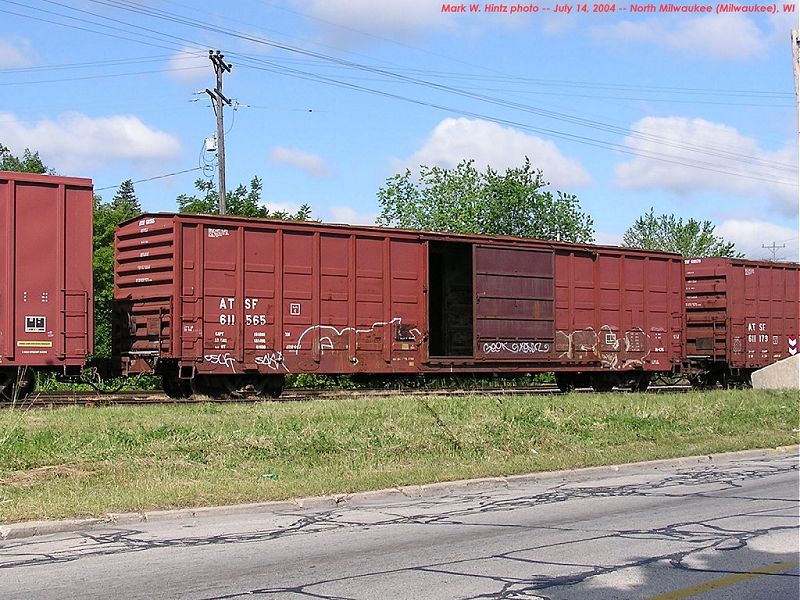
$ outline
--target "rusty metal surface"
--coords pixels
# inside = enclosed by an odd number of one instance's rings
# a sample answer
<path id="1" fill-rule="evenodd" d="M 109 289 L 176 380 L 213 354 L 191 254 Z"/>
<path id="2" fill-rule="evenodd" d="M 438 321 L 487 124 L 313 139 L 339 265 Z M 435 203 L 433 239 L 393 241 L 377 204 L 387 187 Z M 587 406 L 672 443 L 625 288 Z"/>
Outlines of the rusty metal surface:
<path id="1" fill-rule="evenodd" d="M 585 248 L 577 251 L 556 251 L 556 351 L 561 361 L 582 364 L 597 363 L 606 369 L 617 370 L 640 368 L 646 371 L 667 371 L 680 364 L 683 353 L 683 330 L 682 315 L 684 302 L 682 266 L 680 256 L 660 253 L 643 254 L 624 248 Z"/>
<path id="2" fill-rule="evenodd" d="M 726 363 L 732 368 L 757 369 L 797 353 L 800 304 L 798 297 L 800 290 L 800 266 L 796 263 L 717 258 L 694 258 L 685 260 L 687 333 L 687 356 L 713 362 Z"/>
<path id="3" fill-rule="evenodd" d="M 573 370 L 668 371 L 681 362 L 683 281 L 681 258 L 667 253 L 507 238 L 499 238 L 211 216 L 158 214 L 127 222 L 118 230 L 116 293 L 120 348 L 128 372 L 152 372 L 158 361 L 172 361 L 190 373 L 227 375 L 304 373 L 410 373 L 429 371 L 468 372 Z"/>
<path id="4" fill-rule="evenodd" d="M 93 348 L 92 213 L 93 205 L 92 180 L 22 173 L 0 172 L 0 366 L 81 366 Z"/>
<path id="5" fill-rule="evenodd" d="M 479 358 L 536 361 L 554 361 L 554 353 L 554 252 L 548 249 L 505 247 L 477 245 L 475 249 L 476 341 L 476 354 Z"/>
<path id="6" fill-rule="evenodd" d="M 16 402 L 0 402 L 0 409 L 50 409 L 66 407 L 99 407 L 137 405 L 141 406 L 216 403 L 224 404 L 270 402 L 278 401 L 257 396 L 215 398 L 199 395 L 184 399 L 170 398 L 162 392 L 154 391 L 99 393 L 91 392 L 38 392 Z M 399 397 L 451 397 L 481 395 L 504 396 L 534 396 L 562 394 L 556 386 L 551 384 L 542 384 L 533 386 L 510 387 L 416 388 L 399 387 L 393 388 L 325 389 L 294 388 L 286 390 L 280 397 L 280 402 L 298 402 L 322 400 L 339 400 L 368 398 L 381 399 L 395 399 Z M 651 394 L 687 393 L 692 390 L 691 385 L 657 385 L 649 387 L 646 393 Z M 591 388 L 577 388 L 570 393 L 590 394 L 597 393 Z M 615 393 L 627 392 L 625 388 L 618 388 Z"/>

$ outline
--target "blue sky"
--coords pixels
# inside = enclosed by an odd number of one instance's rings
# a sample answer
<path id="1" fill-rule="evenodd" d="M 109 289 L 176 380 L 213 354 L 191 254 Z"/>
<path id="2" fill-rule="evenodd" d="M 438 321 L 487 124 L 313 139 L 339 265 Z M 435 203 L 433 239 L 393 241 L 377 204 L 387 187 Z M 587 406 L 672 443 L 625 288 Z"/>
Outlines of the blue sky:
<path id="1" fill-rule="evenodd" d="M 789 33 L 799 18 L 778 4 L 778 14 L 717 14 L 714 2 L 711 14 L 610 13 L 553 13 L 554 3 L 523 3 L 540 9 L 534 14 L 502 13 L 445 13 L 440 2 L 424 0 L 232 0 L 226 3 L 182 0 L 0 0 L 0 141 L 17 153 L 30 146 L 61 174 L 91 177 L 106 200 L 123 179 L 142 180 L 199 167 L 213 160 L 202 141 L 216 130 L 214 116 L 204 89 L 214 85 L 208 48 L 220 49 L 234 68 L 224 79 L 224 92 L 236 105 L 225 113 L 228 188 L 260 176 L 268 205 L 291 209 L 308 202 L 316 219 L 369 224 L 378 212 L 376 190 L 394 173 L 423 164 L 451 167 L 464 158 L 499 169 L 521 164 L 527 154 L 554 189 L 577 194 L 583 210 L 594 218 L 599 243 L 616 243 L 633 221 L 647 210 L 712 221 L 720 233 L 753 259 L 772 256 L 761 244 L 786 244 L 777 256 L 798 259 L 798 128 Z M 171 211 L 180 193 L 192 193 L 201 169 L 136 184 L 136 191 L 146 211 Z"/>

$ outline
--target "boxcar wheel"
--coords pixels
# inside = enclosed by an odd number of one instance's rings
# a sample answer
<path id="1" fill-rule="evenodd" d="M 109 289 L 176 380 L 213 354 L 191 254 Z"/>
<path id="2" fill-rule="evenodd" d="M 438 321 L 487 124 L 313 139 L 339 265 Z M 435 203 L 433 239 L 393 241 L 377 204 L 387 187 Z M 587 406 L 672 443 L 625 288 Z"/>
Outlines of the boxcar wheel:
<path id="1" fill-rule="evenodd" d="M 0 393 L 0 401 L 12 403 L 23 399 L 35 391 L 36 378 L 35 373 L 31 370 L 23 367 L 7 384 Z"/>
<path id="2" fill-rule="evenodd" d="M 612 377 L 606 374 L 596 374 L 591 377 L 591 386 L 595 392 L 601 393 L 610 392 L 613 390 L 614 384 Z"/>
<path id="3" fill-rule="evenodd" d="M 175 399 L 187 399 L 191 397 L 193 392 L 190 380 L 180 378 L 170 375 L 164 375 L 162 378 L 162 388 L 168 397 Z"/>
<path id="4" fill-rule="evenodd" d="M 275 399 L 279 398 L 283 390 L 285 379 L 284 377 L 280 375 L 268 376 L 259 394 L 262 397 Z"/>
<path id="5" fill-rule="evenodd" d="M 652 376 L 651 373 L 640 373 L 633 378 L 631 385 L 631 392 L 645 392 L 648 388 L 650 384 Z"/>
<path id="6" fill-rule="evenodd" d="M 197 375 L 191 382 L 191 389 L 196 394 L 206 396 L 212 399 L 223 400 L 230 398 L 230 392 L 227 386 L 224 386 L 223 376 L 213 376 Z"/>
<path id="7" fill-rule="evenodd" d="M 565 373 L 556 373 L 555 376 L 556 384 L 559 389 L 562 393 L 567 393 L 573 391 L 575 388 L 575 380 L 571 374 Z"/>
<path id="8" fill-rule="evenodd" d="M 701 390 L 707 390 L 714 389 L 716 386 L 719 378 L 716 373 L 705 371 L 697 373 L 693 378 L 689 378 L 693 388 Z"/>

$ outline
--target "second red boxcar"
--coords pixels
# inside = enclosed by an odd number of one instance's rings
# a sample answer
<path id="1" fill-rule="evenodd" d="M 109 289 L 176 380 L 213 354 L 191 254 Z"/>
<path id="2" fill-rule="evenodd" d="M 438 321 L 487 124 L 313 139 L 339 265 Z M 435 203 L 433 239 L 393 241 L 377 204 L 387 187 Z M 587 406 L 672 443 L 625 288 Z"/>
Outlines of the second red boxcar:
<path id="1" fill-rule="evenodd" d="M 734 383 L 745 384 L 749 382 L 750 374 L 755 370 L 797 353 L 800 281 L 800 266 L 796 263 L 759 261 L 725 258 L 693 258 L 685 260 L 687 332 L 687 365 L 690 376 L 697 384 L 705 386 Z"/>
<path id="2" fill-rule="evenodd" d="M 0 393 L 7 398 L 23 396 L 34 388 L 34 370 L 50 370 L 72 375 L 79 374 L 93 345 L 92 213 L 93 195 L 92 180 L 11 172 L 0 172 L 0 317 Z"/>
<path id="3" fill-rule="evenodd" d="M 121 225 L 116 237 L 116 352 L 125 373 L 160 373 L 170 394 L 248 392 L 278 394 L 286 373 L 356 374 L 475 373 L 556 371 L 563 389 L 585 382 L 603 390 L 624 382 L 644 388 L 653 373 L 670 373 L 682 363 L 683 260 L 674 254 L 503 237 L 453 235 L 370 227 L 356 227 L 198 215 L 151 214 Z"/>

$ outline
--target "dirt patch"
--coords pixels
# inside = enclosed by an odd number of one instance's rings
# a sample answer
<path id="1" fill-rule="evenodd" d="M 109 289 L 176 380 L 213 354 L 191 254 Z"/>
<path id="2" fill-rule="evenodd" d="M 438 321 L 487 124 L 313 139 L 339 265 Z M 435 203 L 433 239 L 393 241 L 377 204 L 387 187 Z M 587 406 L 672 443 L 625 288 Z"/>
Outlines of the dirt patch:
<path id="1" fill-rule="evenodd" d="M 16 487 L 30 487 L 35 485 L 39 482 L 57 479 L 85 479 L 92 475 L 92 472 L 70 465 L 49 465 L 23 471 L 18 471 L 13 473 L 7 478 L 0 480 L 0 485 L 4 485 Z"/>

